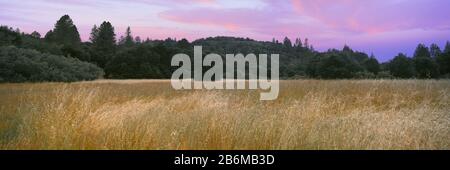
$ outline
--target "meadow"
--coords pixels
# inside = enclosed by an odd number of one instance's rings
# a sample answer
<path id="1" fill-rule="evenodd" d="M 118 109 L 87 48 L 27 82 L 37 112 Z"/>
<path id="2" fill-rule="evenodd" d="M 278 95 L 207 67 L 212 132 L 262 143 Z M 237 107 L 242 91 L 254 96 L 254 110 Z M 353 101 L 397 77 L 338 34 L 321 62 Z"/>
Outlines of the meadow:
<path id="1" fill-rule="evenodd" d="M 277 100 L 260 102 L 258 90 L 195 90 L 177 91 L 172 89 L 169 80 L 100 80 L 91 82 L 0 84 L 0 149 L 185 149 L 368 149 L 450 149 L 450 81 L 446 80 L 286 80 L 280 82 L 280 93 Z"/>

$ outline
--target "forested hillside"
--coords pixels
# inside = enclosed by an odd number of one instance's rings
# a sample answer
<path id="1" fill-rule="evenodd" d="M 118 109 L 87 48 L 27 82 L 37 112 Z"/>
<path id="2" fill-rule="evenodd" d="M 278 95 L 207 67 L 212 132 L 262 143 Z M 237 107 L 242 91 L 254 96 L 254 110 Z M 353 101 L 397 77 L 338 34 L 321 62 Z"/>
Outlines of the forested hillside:
<path id="1" fill-rule="evenodd" d="M 55 27 L 42 36 L 36 31 L 30 34 L 4 26 L 0 27 L 0 82 L 70 81 L 90 80 L 98 78 L 123 79 L 168 79 L 176 68 L 170 66 L 171 57 L 178 53 L 186 53 L 192 57 L 194 45 L 203 45 L 203 54 L 216 53 L 222 56 L 229 53 L 280 54 L 280 77 L 284 79 L 297 78 L 339 79 L 378 78 L 450 78 L 450 45 L 448 41 L 443 50 L 435 44 L 431 44 L 429 48 L 423 44 L 418 45 L 413 57 L 400 53 L 387 63 L 379 63 L 375 56 L 353 50 L 344 44 L 342 49 L 333 49 L 323 52 L 316 51 L 312 44 L 308 44 L 308 39 L 297 38 L 294 42 L 286 37 L 281 43 L 276 40 L 268 42 L 258 41 L 247 38 L 225 37 L 210 37 L 189 42 L 185 39 L 178 40 L 170 38 L 163 40 L 153 40 L 149 38 L 133 37 L 131 27 L 118 39 L 113 25 L 106 21 L 97 26 L 93 26 L 89 41 L 82 42 L 77 28 L 72 20 L 68 15 L 64 15 L 56 22 Z"/>

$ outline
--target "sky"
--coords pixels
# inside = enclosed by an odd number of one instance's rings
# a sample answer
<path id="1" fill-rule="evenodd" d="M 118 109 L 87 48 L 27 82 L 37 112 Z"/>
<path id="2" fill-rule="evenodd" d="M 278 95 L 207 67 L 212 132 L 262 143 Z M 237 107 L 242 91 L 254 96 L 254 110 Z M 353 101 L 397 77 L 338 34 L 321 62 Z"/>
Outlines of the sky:
<path id="1" fill-rule="evenodd" d="M 126 27 L 130 26 L 134 36 L 140 36 L 142 40 L 148 37 L 152 39 L 185 38 L 191 41 L 200 38 L 215 36 L 227 36 L 248 37 L 256 40 L 270 41 L 274 38 L 281 41 L 286 36 L 293 40 L 298 37 L 303 39 L 307 38 L 316 50 L 324 51 L 330 48 L 341 49 L 344 45 L 348 45 L 355 50 L 374 54 L 379 60 L 384 61 L 391 59 L 400 52 L 411 56 L 418 43 L 429 45 L 436 42 L 442 49 L 447 40 L 450 40 L 450 0 L 0 0 L 0 25 L 6 25 L 29 33 L 37 31 L 44 35 L 47 31 L 51 30 L 58 19 L 65 14 L 70 15 L 79 30 L 82 40 L 88 41 L 90 31 L 94 24 L 98 25 L 105 21 L 110 21 L 113 25 L 119 38 L 125 31 Z"/>

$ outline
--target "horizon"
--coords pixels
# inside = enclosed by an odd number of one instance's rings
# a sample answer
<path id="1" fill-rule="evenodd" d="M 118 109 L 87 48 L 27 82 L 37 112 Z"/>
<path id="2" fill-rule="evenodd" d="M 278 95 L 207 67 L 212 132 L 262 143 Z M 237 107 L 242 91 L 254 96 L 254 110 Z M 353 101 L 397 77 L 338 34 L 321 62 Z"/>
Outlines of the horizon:
<path id="1" fill-rule="evenodd" d="M 436 43 L 443 49 L 445 42 L 450 39 L 450 25 L 447 21 L 450 16 L 450 12 L 446 12 L 445 7 L 450 6 L 450 1 L 440 0 L 393 0 L 367 0 L 363 2 L 354 0 L 322 1 L 297 0 L 281 1 L 257 0 L 240 1 L 208 0 L 191 0 L 182 2 L 175 0 L 164 1 L 160 0 L 151 1 L 141 0 L 130 1 L 116 0 L 112 1 L 100 0 L 93 2 L 85 0 L 78 1 L 70 0 L 61 1 L 47 0 L 38 0 L 34 1 L 26 0 L 19 2 L 0 0 L 0 9 L 5 12 L 0 13 L 0 24 L 19 29 L 24 32 L 30 33 L 37 30 L 43 37 L 54 25 L 61 15 L 68 14 L 73 20 L 83 41 L 88 41 L 90 32 L 93 26 L 105 21 L 109 21 L 113 24 L 117 38 L 124 34 L 126 28 L 130 25 L 133 36 L 139 36 L 143 39 L 149 38 L 153 40 L 158 39 L 174 38 L 178 40 L 185 38 L 191 42 L 197 39 L 211 37 L 224 36 L 249 38 L 258 41 L 270 41 L 274 38 L 280 41 L 286 36 L 293 41 L 298 37 L 303 39 L 307 38 L 317 51 L 325 51 L 329 49 L 342 49 L 343 45 L 348 45 L 354 50 L 369 54 L 373 53 L 379 61 L 386 62 L 399 53 L 404 53 L 411 57 L 418 43 L 422 43 L 428 46 L 432 43 Z"/>

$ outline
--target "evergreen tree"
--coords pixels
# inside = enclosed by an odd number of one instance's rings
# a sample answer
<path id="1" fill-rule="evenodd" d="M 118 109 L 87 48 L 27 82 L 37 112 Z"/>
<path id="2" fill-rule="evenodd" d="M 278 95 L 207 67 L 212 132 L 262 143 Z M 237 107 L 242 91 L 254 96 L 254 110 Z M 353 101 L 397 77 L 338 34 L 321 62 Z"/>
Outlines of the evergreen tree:
<path id="1" fill-rule="evenodd" d="M 93 43 L 95 44 L 97 39 L 98 39 L 99 30 L 97 26 L 98 25 L 94 25 L 94 26 L 91 30 L 90 36 L 89 40 Z"/>
<path id="2" fill-rule="evenodd" d="M 436 58 L 442 53 L 442 52 L 437 44 L 433 43 L 432 45 L 431 43 L 430 49 L 430 53 L 431 57 L 435 59 Z"/>
<path id="3" fill-rule="evenodd" d="M 450 53 L 450 42 L 448 41 L 447 40 L 443 53 Z"/>
<path id="4" fill-rule="evenodd" d="M 80 36 L 78 31 L 72 20 L 69 15 L 63 15 L 57 22 L 53 30 L 47 33 L 46 38 L 47 41 L 51 42 L 65 45 L 70 46 L 78 46 L 81 42 Z"/>
<path id="5" fill-rule="evenodd" d="M 376 75 L 380 70 L 380 66 L 378 61 L 374 56 L 373 54 L 372 54 L 369 59 L 364 62 L 364 67 L 365 65 L 366 70 Z"/>
<path id="6" fill-rule="evenodd" d="M 426 58 L 430 58 L 431 56 L 429 49 L 424 44 L 420 44 L 416 47 L 414 55 L 413 59 L 414 58 L 422 58 L 422 57 Z"/>
<path id="7" fill-rule="evenodd" d="M 436 61 L 439 66 L 440 75 L 441 74 L 447 76 L 445 77 L 450 77 L 450 42 L 447 41 L 446 45 L 443 52 L 438 56 L 437 55 Z"/>
<path id="8" fill-rule="evenodd" d="M 295 47 L 300 48 L 304 47 L 303 46 L 301 39 L 302 38 L 296 38 L 295 45 Z"/>
<path id="9" fill-rule="evenodd" d="M 104 68 L 107 62 L 114 56 L 116 48 L 116 40 L 114 31 L 114 27 L 112 26 L 110 22 L 109 22 L 104 21 L 98 28 L 99 29 L 93 29 L 94 33 L 91 33 L 93 39 L 91 41 L 93 42 L 92 49 L 92 57 L 94 62 L 101 67 Z"/>
<path id="10" fill-rule="evenodd" d="M 30 34 L 31 36 L 32 37 L 38 39 L 42 38 L 41 37 L 41 34 L 39 32 L 35 31 L 34 31 Z"/>
<path id="11" fill-rule="evenodd" d="M 9 28 L 6 26 L 0 26 L 0 46 L 4 46 L 13 45 L 18 46 L 22 44 L 22 38 L 20 34 L 16 32 L 11 28 Z"/>
<path id="12" fill-rule="evenodd" d="M 293 47 L 292 46 L 291 40 L 287 37 L 285 37 L 283 41 L 284 46 L 289 48 Z"/>
<path id="13" fill-rule="evenodd" d="M 134 45 L 134 39 L 132 35 L 130 27 L 127 27 L 124 38 L 123 36 L 122 36 L 119 42 L 120 45 L 125 45 L 123 46 L 129 47 L 133 45 Z"/>
<path id="14" fill-rule="evenodd" d="M 345 53 L 353 53 L 353 51 L 348 45 L 344 45 L 343 49 L 341 50 Z"/>
<path id="15" fill-rule="evenodd" d="M 309 48 L 309 42 L 308 38 L 305 38 L 304 45 L 305 48 Z"/>

